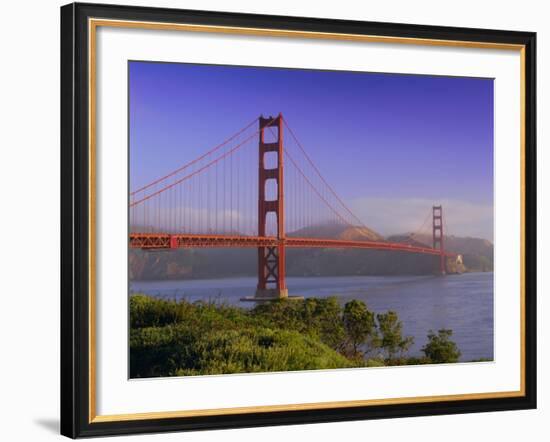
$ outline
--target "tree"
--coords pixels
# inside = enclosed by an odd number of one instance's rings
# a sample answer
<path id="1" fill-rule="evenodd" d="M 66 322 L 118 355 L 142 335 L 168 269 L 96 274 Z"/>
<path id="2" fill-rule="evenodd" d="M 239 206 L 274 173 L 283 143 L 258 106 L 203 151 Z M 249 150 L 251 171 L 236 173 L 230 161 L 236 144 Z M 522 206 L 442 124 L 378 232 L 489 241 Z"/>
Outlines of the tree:
<path id="1" fill-rule="evenodd" d="M 342 308 L 339 303 L 338 298 L 334 297 L 329 297 L 321 299 L 317 298 L 312 313 L 314 319 L 308 319 L 308 322 L 314 325 L 313 329 L 319 337 L 321 341 L 336 350 L 341 349 L 346 337 L 346 332 L 343 325 L 342 316 L 343 315 Z M 304 302 L 304 308 L 306 308 L 307 302 Z"/>
<path id="2" fill-rule="evenodd" d="M 381 334 L 381 346 L 387 353 L 387 359 L 391 361 L 395 358 L 398 353 L 401 356 L 407 351 L 414 342 L 414 338 L 410 336 L 403 338 L 402 333 L 402 322 L 399 321 L 397 313 L 393 311 L 388 311 L 387 313 L 379 314 L 377 315 L 378 327 Z"/>
<path id="3" fill-rule="evenodd" d="M 452 330 L 448 329 L 439 329 L 437 336 L 431 329 L 428 334 L 428 342 L 422 349 L 425 355 L 429 358 L 432 363 L 449 363 L 456 362 L 460 359 L 461 354 L 455 342 L 454 342 L 449 339 L 452 335 Z"/>
<path id="4" fill-rule="evenodd" d="M 365 353 L 376 347 L 378 342 L 378 337 L 376 331 L 374 315 L 367 307 L 363 301 L 353 300 L 345 304 L 342 318 L 347 338 L 345 347 L 351 346 L 351 356 L 356 357 L 361 356 Z M 361 352 L 358 348 L 362 345 L 366 346 L 365 351 Z M 348 348 L 343 351 L 348 353 L 350 349 Z"/>

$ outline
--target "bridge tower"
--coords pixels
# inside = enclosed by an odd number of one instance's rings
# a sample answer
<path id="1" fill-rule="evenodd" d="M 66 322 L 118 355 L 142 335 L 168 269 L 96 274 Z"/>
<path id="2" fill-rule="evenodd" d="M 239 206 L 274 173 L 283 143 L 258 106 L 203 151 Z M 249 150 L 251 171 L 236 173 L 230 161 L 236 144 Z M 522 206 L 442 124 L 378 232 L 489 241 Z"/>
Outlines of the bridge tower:
<path id="1" fill-rule="evenodd" d="M 286 286 L 285 273 L 284 187 L 283 150 L 283 118 L 281 113 L 277 117 L 259 118 L 259 186 L 258 209 L 258 236 L 265 237 L 268 214 L 273 212 L 276 216 L 277 230 L 277 246 L 258 247 L 258 282 L 255 298 L 270 299 L 284 298 L 288 297 L 288 290 Z M 276 199 L 266 200 L 266 185 L 269 180 L 274 180 L 277 186 Z M 274 151 L 277 155 L 277 166 L 267 170 L 265 166 L 265 154 Z M 266 142 L 265 131 L 274 132 L 276 137 L 274 141 Z"/>
<path id="2" fill-rule="evenodd" d="M 437 206 L 433 206 L 433 248 L 440 250 L 439 259 L 439 274 L 444 275 L 446 274 L 446 260 L 444 248 L 444 241 L 443 218 L 443 210 L 441 205 Z"/>

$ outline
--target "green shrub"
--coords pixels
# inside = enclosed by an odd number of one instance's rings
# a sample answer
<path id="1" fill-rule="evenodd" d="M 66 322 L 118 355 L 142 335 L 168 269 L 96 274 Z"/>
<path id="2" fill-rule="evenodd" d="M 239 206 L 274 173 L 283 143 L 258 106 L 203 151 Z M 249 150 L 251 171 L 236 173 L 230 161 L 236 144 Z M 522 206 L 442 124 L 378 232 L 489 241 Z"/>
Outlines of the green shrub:
<path id="1" fill-rule="evenodd" d="M 407 358 L 403 356 L 412 343 L 412 338 L 402 336 L 402 325 L 394 311 L 376 315 L 361 301 L 355 300 L 349 302 L 342 308 L 337 298 L 311 298 L 301 301 L 283 299 L 258 305 L 249 310 L 217 303 L 160 300 L 143 295 L 133 295 L 130 299 L 130 377 L 151 377 L 183 375 L 239 373 L 345 368 L 351 367 L 416 364 L 433 362 L 452 362 L 460 356 L 455 344 L 449 341 L 450 331 L 440 330 L 439 335 L 430 334 L 428 344 L 423 349 L 426 356 L 422 358 Z M 386 359 L 380 354 L 366 360 L 366 356 L 373 348 L 386 352 Z"/>
<path id="2" fill-rule="evenodd" d="M 367 359 L 365 364 L 367 368 L 368 367 L 382 367 L 386 365 L 384 360 L 379 358 L 369 358 L 371 359 Z"/>
<path id="3" fill-rule="evenodd" d="M 404 353 L 407 351 L 414 342 L 414 338 L 409 336 L 405 337 L 402 336 L 402 323 L 399 319 L 395 311 L 388 311 L 387 313 L 381 314 L 377 314 L 378 327 L 381 335 L 381 347 L 387 352 L 387 360 L 390 362 L 397 359 L 396 357 L 402 358 Z M 398 360 L 395 364 L 399 364 Z"/>
<path id="4" fill-rule="evenodd" d="M 156 328 L 144 328 L 131 331 L 131 353 L 130 364 L 132 377 L 172 376 L 176 375 L 241 373 L 343 368 L 357 366 L 355 364 L 317 340 L 294 331 L 274 330 L 261 328 L 238 330 L 215 330 L 204 333 L 195 332 L 185 325 L 176 325 Z"/>
<path id="5" fill-rule="evenodd" d="M 461 353 L 458 349 L 457 345 L 449 339 L 452 335 L 452 330 L 448 329 L 440 329 L 436 335 L 431 329 L 428 335 L 428 342 L 422 349 L 427 358 L 433 363 L 449 363 L 458 362 L 461 355 Z"/>
<path id="6" fill-rule="evenodd" d="M 342 319 L 347 338 L 346 342 L 347 348 L 344 348 L 344 352 L 353 358 L 362 357 L 366 349 L 367 354 L 370 350 L 379 346 L 379 342 L 378 335 L 376 330 L 375 317 L 374 313 L 368 310 L 364 302 L 356 300 L 352 300 L 345 304 Z M 362 351 L 359 350 L 361 347 Z"/>
<path id="7" fill-rule="evenodd" d="M 308 298 L 301 302 L 293 300 L 284 299 L 258 305 L 251 312 L 251 316 L 267 327 L 291 330 L 317 337 L 324 343 L 334 349 L 338 349 L 345 338 L 345 331 L 341 320 L 342 312 L 336 297 L 328 298 Z"/>

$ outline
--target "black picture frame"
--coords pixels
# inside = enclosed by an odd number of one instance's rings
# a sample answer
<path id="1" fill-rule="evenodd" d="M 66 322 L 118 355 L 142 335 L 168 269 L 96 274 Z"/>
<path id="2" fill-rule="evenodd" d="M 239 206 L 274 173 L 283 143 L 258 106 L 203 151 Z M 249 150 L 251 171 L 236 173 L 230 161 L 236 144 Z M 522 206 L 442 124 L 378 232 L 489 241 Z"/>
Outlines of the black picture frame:
<path id="1" fill-rule="evenodd" d="M 61 8 L 61 434 L 72 438 L 121 434 L 231 428 L 433 415 L 536 408 L 536 126 L 536 33 L 522 32 L 324 19 L 140 7 L 72 3 Z M 90 160 L 87 147 L 89 138 L 88 61 L 88 21 L 90 17 L 110 19 L 170 23 L 179 23 L 264 29 L 275 29 L 327 33 L 336 33 L 523 45 L 524 49 L 525 112 L 524 227 L 524 304 L 525 322 L 524 363 L 525 383 L 523 396 L 351 407 L 204 416 L 94 422 L 90 420 L 89 323 L 89 266 L 90 246 L 87 234 L 90 223 L 89 203 L 90 195 L 88 175 Z"/>

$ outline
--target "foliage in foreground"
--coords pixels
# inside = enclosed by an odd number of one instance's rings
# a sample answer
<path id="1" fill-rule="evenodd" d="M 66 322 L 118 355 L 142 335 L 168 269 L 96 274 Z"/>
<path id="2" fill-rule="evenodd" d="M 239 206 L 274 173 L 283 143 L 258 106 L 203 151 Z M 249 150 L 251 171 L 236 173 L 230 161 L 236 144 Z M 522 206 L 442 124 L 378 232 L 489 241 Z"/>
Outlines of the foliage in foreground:
<path id="1" fill-rule="evenodd" d="M 461 354 L 450 339 L 450 330 L 441 330 L 438 335 L 431 333 L 422 358 L 408 358 L 404 355 L 413 343 L 413 338 L 402 336 L 402 324 L 396 313 L 391 311 L 375 315 L 362 301 L 351 300 L 342 307 L 336 298 L 309 298 L 303 301 L 282 300 L 261 304 L 250 310 L 213 303 L 160 300 L 143 295 L 133 295 L 130 299 L 130 377 L 154 377 L 163 376 L 324 369 L 444 362 L 456 362 Z"/>
<path id="2" fill-rule="evenodd" d="M 450 338 L 452 335 L 452 330 L 448 329 L 440 329 L 436 335 L 431 329 L 428 334 L 428 342 L 422 349 L 426 356 L 426 357 L 430 359 L 432 363 L 439 363 L 458 362 L 461 354 L 457 346 Z"/>

